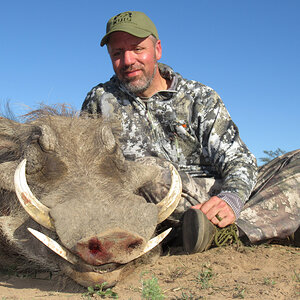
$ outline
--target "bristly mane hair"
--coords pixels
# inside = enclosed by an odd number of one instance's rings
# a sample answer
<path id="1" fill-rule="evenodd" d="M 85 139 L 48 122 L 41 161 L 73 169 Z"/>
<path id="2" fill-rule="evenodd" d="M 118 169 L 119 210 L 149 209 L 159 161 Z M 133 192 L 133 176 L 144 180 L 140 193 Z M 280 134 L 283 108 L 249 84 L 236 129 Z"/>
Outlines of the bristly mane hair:
<path id="1" fill-rule="evenodd" d="M 121 124 L 120 120 L 116 119 L 103 120 L 99 115 L 92 115 L 88 113 L 78 111 L 73 107 L 69 104 L 64 103 L 60 103 L 51 105 L 47 105 L 42 103 L 40 103 L 38 108 L 18 117 L 14 113 L 11 109 L 9 103 L 6 103 L 5 108 L 5 112 L 0 112 L 0 119 L 2 115 L 2 117 L 16 122 L 25 123 L 29 123 L 36 120 L 40 118 L 55 116 L 69 117 L 75 120 L 79 118 L 90 119 L 97 119 L 103 124 L 109 125 L 117 139 L 120 137 L 121 131 Z"/>
<path id="2" fill-rule="evenodd" d="M 10 104 L 10 100 L 8 100 L 5 102 L 0 104 L 0 118 L 5 118 L 14 121 L 18 122 L 18 117 L 16 116 L 11 108 Z"/>
<path id="3" fill-rule="evenodd" d="M 63 103 L 59 104 L 55 104 L 50 106 L 45 104 L 41 103 L 39 108 L 35 110 L 33 110 L 28 113 L 21 116 L 22 119 L 26 122 L 34 121 L 35 120 L 42 117 L 51 116 L 58 116 L 73 117 L 77 117 L 79 116 L 79 112 L 74 109 L 71 105 Z"/>
<path id="4" fill-rule="evenodd" d="M 24 123 L 28 122 L 33 121 L 39 118 L 49 116 L 57 116 L 74 117 L 78 117 L 80 113 L 73 107 L 69 104 L 64 103 L 49 105 L 43 104 L 45 103 L 40 103 L 38 108 L 30 111 L 31 112 L 21 115 L 17 116 L 11 107 L 10 101 L 6 101 L 5 103 L 1 103 L 0 108 L 0 117 L 8 119 L 14 121 Z"/>

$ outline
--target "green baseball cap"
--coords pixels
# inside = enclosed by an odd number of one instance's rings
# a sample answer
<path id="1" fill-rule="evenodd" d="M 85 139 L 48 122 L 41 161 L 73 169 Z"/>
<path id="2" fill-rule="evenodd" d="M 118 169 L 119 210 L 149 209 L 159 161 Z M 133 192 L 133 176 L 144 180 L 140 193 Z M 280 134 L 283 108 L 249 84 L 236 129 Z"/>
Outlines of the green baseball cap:
<path id="1" fill-rule="evenodd" d="M 123 31 L 135 36 L 142 38 L 147 37 L 152 34 L 154 36 L 158 39 L 158 35 L 157 30 L 154 24 L 148 16 L 142 12 L 134 11 L 128 11 L 119 14 L 111 18 L 108 22 L 106 28 L 106 35 L 102 39 L 100 44 L 102 48 L 108 41 L 109 36 L 112 32 L 119 31 Z"/>

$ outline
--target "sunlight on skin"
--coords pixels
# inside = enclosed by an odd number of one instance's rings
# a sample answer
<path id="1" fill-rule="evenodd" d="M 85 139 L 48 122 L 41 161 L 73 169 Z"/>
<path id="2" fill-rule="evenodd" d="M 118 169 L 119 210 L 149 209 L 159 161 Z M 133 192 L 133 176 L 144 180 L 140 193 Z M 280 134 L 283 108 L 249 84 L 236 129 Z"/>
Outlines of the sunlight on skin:
<path id="1" fill-rule="evenodd" d="M 161 42 L 158 40 L 154 43 L 152 37 L 143 38 L 139 38 L 125 32 L 118 31 L 111 34 L 108 44 L 108 51 L 112 62 L 113 68 L 119 80 L 125 84 L 127 88 L 141 97 L 150 97 L 158 91 L 167 89 L 169 84 L 160 74 L 157 70 L 157 61 L 161 58 L 162 54 Z"/>
<path id="2" fill-rule="evenodd" d="M 224 227 L 228 225 L 233 223 L 236 219 L 235 215 L 231 207 L 223 200 L 216 196 L 212 196 L 207 202 L 193 206 L 192 208 L 196 209 L 200 209 L 207 217 L 212 223 L 220 227 Z M 219 221 L 217 217 L 215 216 L 218 215 L 220 219 Z"/>

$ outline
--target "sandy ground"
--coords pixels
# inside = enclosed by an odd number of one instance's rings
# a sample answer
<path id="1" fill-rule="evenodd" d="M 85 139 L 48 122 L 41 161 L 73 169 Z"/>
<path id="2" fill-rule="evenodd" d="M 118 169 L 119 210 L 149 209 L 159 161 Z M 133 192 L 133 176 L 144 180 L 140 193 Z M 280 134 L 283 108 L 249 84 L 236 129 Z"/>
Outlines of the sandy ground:
<path id="1" fill-rule="evenodd" d="M 159 286 L 166 299 L 279 299 L 300 299 L 300 248 L 277 245 L 261 245 L 261 246 L 237 248 L 233 246 L 222 248 L 214 248 L 202 253 L 190 255 L 169 255 L 161 257 L 154 263 L 141 266 L 112 290 L 118 294 L 118 299 L 142 299 L 143 281 L 145 286 L 151 282 L 159 282 L 155 286 Z M 100 299 L 100 296 L 83 296 L 84 290 L 71 291 L 59 276 L 54 274 L 50 280 L 48 273 L 42 273 L 35 276 L 9 275 L 3 273 L 0 277 L 0 300 L 11 299 Z M 58 291 L 63 286 L 65 291 Z"/>

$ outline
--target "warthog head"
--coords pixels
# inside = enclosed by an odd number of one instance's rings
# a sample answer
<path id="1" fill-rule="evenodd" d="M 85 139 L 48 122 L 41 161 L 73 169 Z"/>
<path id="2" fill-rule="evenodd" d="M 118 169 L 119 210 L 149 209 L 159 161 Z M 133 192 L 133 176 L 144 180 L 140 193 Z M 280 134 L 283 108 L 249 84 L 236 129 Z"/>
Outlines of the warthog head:
<path id="1" fill-rule="evenodd" d="M 170 166 L 173 179 L 168 193 L 159 204 L 148 203 L 140 192 L 143 186 L 156 179 L 159 170 L 156 166 L 125 160 L 115 138 L 118 127 L 98 119 L 47 115 L 26 123 L 18 123 L 4 118 L 0 119 L 0 210 L 1 214 L 0 223 L 3 241 L 4 252 L 17 254 L 37 267 L 52 270 L 61 270 L 78 283 L 84 286 L 106 283 L 113 284 L 120 279 L 130 264 L 156 246 L 168 234 L 169 230 L 155 236 L 157 225 L 167 218 L 174 210 L 180 198 L 181 188 L 180 178 L 174 167 Z"/>

